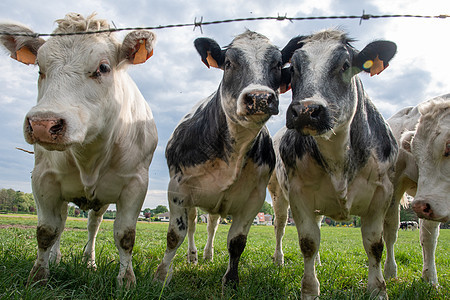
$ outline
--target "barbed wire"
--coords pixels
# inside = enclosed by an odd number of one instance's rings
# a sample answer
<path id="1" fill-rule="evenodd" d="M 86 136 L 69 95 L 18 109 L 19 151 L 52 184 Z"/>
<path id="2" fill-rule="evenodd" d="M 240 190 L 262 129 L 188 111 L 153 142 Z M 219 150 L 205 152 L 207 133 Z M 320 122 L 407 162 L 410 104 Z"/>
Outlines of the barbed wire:
<path id="1" fill-rule="evenodd" d="M 434 19 L 445 19 L 450 18 L 450 15 L 445 14 L 437 15 L 421 15 L 399 14 L 391 14 L 377 15 L 367 14 L 363 11 L 363 15 L 331 16 L 322 16 L 300 17 L 287 17 L 287 13 L 283 16 L 278 15 L 277 17 L 254 17 L 230 19 L 204 22 L 202 16 L 198 22 L 196 17 L 193 23 L 187 23 L 141 27 L 112 28 L 94 31 L 73 32 L 59 33 L 18 33 L 0 32 L 0 35 L 13 36 L 26 36 L 33 37 L 81 35 L 104 33 L 109 33 L 122 31 L 143 30 L 154 30 L 174 28 L 190 27 L 199 28 L 202 32 L 202 26 L 230 23 L 236 22 L 255 21 L 269 20 L 284 21 L 286 20 L 291 22 L 295 21 L 318 20 L 350 19 L 360 19 L 360 25 L 362 21 L 373 19 L 390 18 L 411 18 Z"/>

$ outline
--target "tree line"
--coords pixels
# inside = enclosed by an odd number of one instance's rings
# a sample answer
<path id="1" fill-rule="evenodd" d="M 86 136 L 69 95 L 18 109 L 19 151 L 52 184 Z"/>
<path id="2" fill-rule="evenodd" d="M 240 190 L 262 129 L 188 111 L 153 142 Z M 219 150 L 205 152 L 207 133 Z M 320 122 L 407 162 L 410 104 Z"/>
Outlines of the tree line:
<path id="1" fill-rule="evenodd" d="M 33 213 L 36 209 L 34 199 L 32 193 L 25 193 L 20 191 L 16 191 L 12 189 L 6 189 L 4 188 L 0 190 L 0 212 L 20 212 Z"/>

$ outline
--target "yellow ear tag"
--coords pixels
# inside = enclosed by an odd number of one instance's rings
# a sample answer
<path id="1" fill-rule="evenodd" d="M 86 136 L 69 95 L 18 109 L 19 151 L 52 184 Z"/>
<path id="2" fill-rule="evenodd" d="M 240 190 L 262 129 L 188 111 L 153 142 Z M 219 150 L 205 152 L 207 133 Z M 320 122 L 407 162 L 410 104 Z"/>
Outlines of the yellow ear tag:
<path id="1" fill-rule="evenodd" d="M 148 51 L 147 51 L 145 46 L 146 42 L 145 38 L 144 40 L 140 41 L 140 45 L 138 50 L 135 54 L 133 61 L 133 64 L 137 64 L 144 63 L 148 58 Z"/>
<path id="2" fill-rule="evenodd" d="M 16 60 L 28 65 L 29 64 L 35 64 L 36 59 L 36 55 L 35 55 L 26 47 L 22 47 L 22 48 L 16 51 Z"/>
<path id="3" fill-rule="evenodd" d="M 207 51 L 207 55 L 208 54 L 206 59 L 208 63 L 211 67 L 218 68 L 219 68 L 219 67 L 215 59 L 211 56 L 211 52 L 209 51 Z"/>
<path id="4" fill-rule="evenodd" d="M 380 74 L 387 66 L 387 64 L 385 68 L 383 61 L 379 59 L 378 55 L 374 60 L 373 62 L 373 66 L 370 69 L 370 75 L 372 76 Z"/>

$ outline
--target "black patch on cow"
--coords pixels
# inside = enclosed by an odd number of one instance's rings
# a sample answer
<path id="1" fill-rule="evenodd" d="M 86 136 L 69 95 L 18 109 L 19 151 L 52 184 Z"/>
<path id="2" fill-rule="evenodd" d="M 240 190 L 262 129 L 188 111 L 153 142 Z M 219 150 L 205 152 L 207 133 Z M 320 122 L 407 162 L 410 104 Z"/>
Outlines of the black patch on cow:
<path id="1" fill-rule="evenodd" d="M 304 258 L 311 258 L 314 254 L 316 251 L 316 246 L 313 240 L 310 238 L 304 237 L 306 238 L 301 238 L 300 243 L 300 247 Z"/>
<path id="2" fill-rule="evenodd" d="M 294 129 L 288 129 L 283 136 L 280 143 L 280 155 L 284 163 L 287 168 L 295 167 L 296 163 L 296 159 L 301 160 L 305 155 L 309 155 L 316 160 L 316 161 L 320 166 L 324 167 L 326 166 L 315 141 L 313 137 L 309 136 L 304 136 Z"/>
<path id="3" fill-rule="evenodd" d="M 131 253 L 134 246 L 136 232 L 134 228 L 130 228 L 127 230 L 125 230 L 123 236 L 120 241 L 120 245 L 122 249 L 126 252 L 127 252 Z"/>
<path id="4" fill-rule="evenodd" d="M 273 147 L 272 141 L 269 133 L 266 127 L 264 126 L 256 138 L 254 143 L 252 147 L 248 153 L 247 152 L 247 157 L 251 159 L 259 166 L 264 164 L 270 166 L 270 172 L 272 172 L 275 166 L 276 160 L 275 153 Z"/>
<path id="5" fill-rule="evenodd" d="M 84 211 L 88 211 L 88 210 L 92 209 L 97 212 L 98 211 L 99 211 L 104 204 L 103 204 L 97 199 L 89 200 L 85 197 L 81 197 L 77 198 L 74 198 L 70 201 L 72 202 L 78 206 L 78 207 Z"/>
<path id="6" fill-rule="evenodd" d="M 223 278 L 223 284 L 230 286 L 236 289 L 239 283 L 238 268 L 239 261 L 243 251 L 244 251 L 246 244 L 247 236 L 242 234 L 231 239 L 228 248 L 230 258 L 229 263 L 229 268 L 227 272 Z"/>
<path id="7" fill-rule="evenodd" d="M 376 260 L 376 262 L 378 265 L 381 261 L 383 251 L 384 243 L 383 245 L 383 240 L 379 240 L 381 241 L 372 244 L 371 247 L 371 252 L 374 256 Z"/>
<path id="8" fill-rule="evenodd" d="M 53 246 L 54 243 L 57 237 L 57 229 L 52 227 L 48 225 L 39 225 L 38 227 L 37 225 L 36 233 L 38 245 L 39 248 L 45 250 L 52 246 Z"/>
<path id="9" fill-rule="evenodd" d="M 183 218 L 184 217 L 180 216 L 181 217 L 176 219 L 177 225 L 179 230 L 182 231 L 186 230 L 187 227 L 184 221 L 183 222 Z"/>
<path id="10" fill-rule="evenodd" d="M 232 149 L 231 140 L 226 121 L 226 117 L 224 112 L 220 103 L 220 98 L 216 93 L 208 103 L 203 107 L 199 107 L 192 117 L 184 121 L 176 128 L 166 149 L 166 157 L 168 165 L 170 169 L 174 168 L 176 172 L 180 172 L 182 167 L 190 167 L 204 163 L 209 160 L 220 159 L 228 163 L 228 155 Z"/>
<path id="11" fill-rule="evenodd" d="M 178 244 L 179 240 L 179 236 L 176 233 L 173 228 L 167 233 L 167 248 L 171 250 L 176 248 Z"/>

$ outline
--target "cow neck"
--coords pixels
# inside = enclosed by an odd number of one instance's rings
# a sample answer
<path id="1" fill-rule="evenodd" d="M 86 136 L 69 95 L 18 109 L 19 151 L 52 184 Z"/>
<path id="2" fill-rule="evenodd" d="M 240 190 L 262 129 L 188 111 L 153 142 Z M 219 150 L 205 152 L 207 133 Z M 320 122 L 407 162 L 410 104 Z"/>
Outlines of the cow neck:
<path id="1" fill-rule="evenodd" d="M 80 173 L 80 178 L 85 190 L 87 199 L 92 200 L 95 196 L 95 189 L 101 172 L 105 167 L 110 165 L 112 154 L 110 150 L 106 147 L 107 143 L 105 141 L 106 137 L 99 136 L 94 142 L 71 149 L 71 152 Z"/>
<path id="2" fill-rule="evenodd" d="M 233 137 L 232 142 L 232 150 L 231 155 L 230 162 L 235 162 L 235 170 L 233 178 L 236 179 L 238 178 L 246 162 L 247 158 L 247 154 L 250 150 L 254 143 L 255 139 L 259 132 L 260 132 L 261 128 L 248 128 L 234 122 L 227 117 L 227 124 L 229 129 L 230 135 Z"/>
<path id="3" fill-rule="evenodd" d="M 318 149 L 323 159 L 326 170 L 330 177 L 331 181 L 340 201 L 346 201 L 347 195 L 349 174 L 348 172 L 350 141 L 350 135 L 349 126 L 343 126 L 341 131 L 336 131 L 331 137 L 315 137 Z"/>

